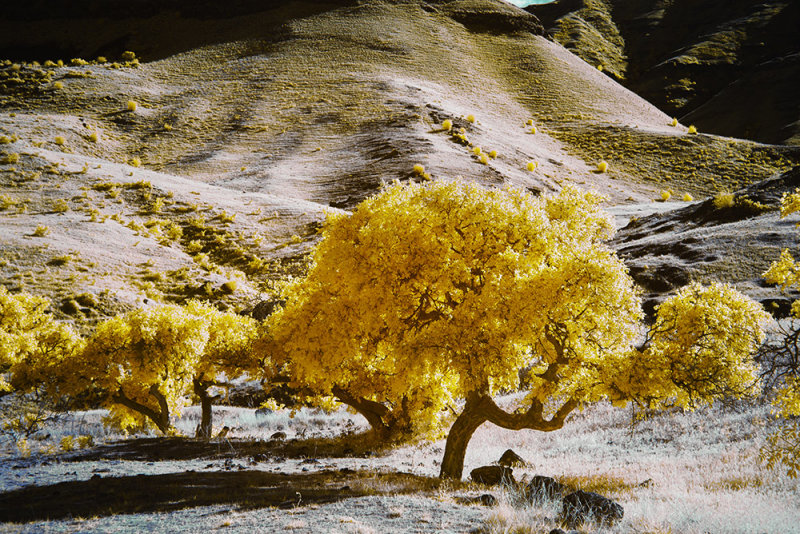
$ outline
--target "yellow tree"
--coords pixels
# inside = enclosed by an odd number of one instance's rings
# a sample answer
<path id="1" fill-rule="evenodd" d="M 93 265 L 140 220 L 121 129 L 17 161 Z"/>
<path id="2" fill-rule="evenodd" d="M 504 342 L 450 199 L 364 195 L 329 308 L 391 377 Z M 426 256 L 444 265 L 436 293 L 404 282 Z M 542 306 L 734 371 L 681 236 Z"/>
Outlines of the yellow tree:
<path id="1" fill-rule="evenodd" d="M 170 415 L 183 408 L 185 393 L 191 390 L 194 373 L 209 337 L 207 325 L 203 317 L 188 312 L 185 308 L 175 305 L 164 305 L 136 310 L 107 320 L 99 324 L 87 342 L 85 349 L 64 367 L 63 378 L 72 394 L 91 389 L 99 395 L 102 403 L 110 410 L 110 422 L 123 429 L 146 426 L 148 421 L 165 434 L 171 430 Z"/>
<path id="2" fill-rule="evenodd" d="M 783 382 L 777 393 L 774 402 L 776 413 L 784 419 L 784 424 L 768 438 L 768 443 L 762 452 L 762 456 L 770 466 L 783 464 L 791 477 L 796 477 L 800 472 L 800 413 L 800 356 L 797 349 L 797 340 L 800 335 L 800 327 L 795 321 L 785 334 L 785 340 L 777 350 L 784 361 L 770 363 L 781 368 L 773 370 L 782 376 Z M 788 249 L 784 249 L 779 257 L 764 274 L 767 282 L 778 284 L 784 288 L 800 289 L 800 267 Z M 800 188 L 793 193 L 784 195 L 781 204 L 781 219 L 800 210 Z M 796 300 L 792 305 L 791 313 L 794 320 L 800 319 L 800 301 Z"/>
<path id="3" fill-rule="evenodd" d="M 192 391 L 200 398 L 202 409 L 199 437 L 209 437 L 212 423 L 211 405 L 215 398 L 209 394 L 209 388 L 218 384 L 221 376 L 238 376 L 253 366 L 249 361 L 249 346 L 255 335 L 255 320 L 230 313 L 224 313 L 195 301 L 185 305 L 161 305 L 137 310 L 110 319 L 98 325 L 93 335 L 88 339 L 85 349 L 65 366 L 61 376 L 71 392 L 77 393 L 90 389 L 100 394 L 103 403 L 111 412 L 110 421 L 124 429 L 140 427 L 151 421 L 164 434 L 172 428 L 170 416 L 180 412 Z"/>
<path id="4" fill-rule="evenodd" d="M 26 293 L 10 294 L 4 287 L 0 286 L 0 395 L 13 391 L 22 392 L 42 386 L 56 394 L 53 369 L 57 369 L 65 359 L 81 349 L 82 341 L 79 335 L 68 325 L 55 320 L 49 312 L 50 303 L 48 299 Z"/>
<path id="5" fill-rule="evenodd" d="M 190 313 L 204 318 L 209 335 L 193 376 L 192 382 L 193 392 L 201 402 L 201 420 L 196 437 L 206 439 L 211 438 L 212 428 L 212 403 L 220 398 L 210 393 L 211 387 L 229 387 L 229 381 L 247 373 L 251 373 L 260 367 L 259 363 L 254 357 L 252 346 L 258 332 L 258 322 L 253 318 L 229 312 L 222 312 L 206 304 L 193 301 L 187 304 L 186 310 Z"/>
<path id="6" fill-rule="evenodd" d="M 631 371 L 644 354 L 634 348 L 641 329 L 642 312 L 638 295 L 624 265 L 606 243 L 613 233 L 611 217 L 599 209 L 600 196 L 567 187 L 558 196 L 534 197 L 519 189 L 490 190 L 473 184 L 432 182 L 426 185 L 394 185 L 360 204 L 351 215 L 335 215 L 326 223 L 308 275 L 286 290 L 287 306 L 275 316 L 270 333 L 270 348 L 278 366 L 288 369 L 296 384 L 321 394 L 333 394 L 366 416 L 373 427 L 386 428 L 401 420 L 411 432 L 442 425 L 442 408 L 463 401 L 448 434 L 440 475 L 444 478 L 461 478 L 466 448 L 474 431 L 486 421 L 505 428 L 551 431 L 561 428 L 569 414 L 579 406 L 606 398 L 622 401 L 646 394 L 660 398 L 694 388 L 695 381 L 670 381 L 670 377 L 635 377 Z M 497 392 L 518 388 L 520 368 L 528 369 L 528 393 L 521 405 L 503 409 L 494 401 Z M 642 351 L 656 353 L 666 361 L 684 357 L 660 333 Z M 754 305 L 746 319 L 757 326 L 763 313 Z M 692 336 L 681 336 L 674 343 L 692 346 Z M 758 328 L 741 335 L 755 335 L 748 347 L 757 342 Z M 728 326 L 735 338 L 737 323 Z M 710 350 L 701 354 L 712 361 Z M 636 387 L 627 383 L 638 378 Z"/>
<path id="7" fill-rule="evenodd" d="M 55 320 L 49 312 L 50 300 L 25 293 L 11 294 L 0 285 L 0 397 L 13 393 L 17 397 L 14 402 L 4 404 L 2 416 L 3 429 L 28 435 L 36 431 L 44 421 L 50 417 L 54 409 L 63 407 L 64 396 L 56 377 L 65 360 L 81 350 L 83 340 L 69 325 Z"/>

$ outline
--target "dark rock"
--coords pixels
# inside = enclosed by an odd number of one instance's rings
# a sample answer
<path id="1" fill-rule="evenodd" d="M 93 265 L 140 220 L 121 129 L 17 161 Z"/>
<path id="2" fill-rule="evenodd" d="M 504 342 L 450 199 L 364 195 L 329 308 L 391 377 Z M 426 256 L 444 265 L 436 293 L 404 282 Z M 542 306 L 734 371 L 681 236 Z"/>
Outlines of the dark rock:
<path id="1" fill-rule="evenodd" d="M 498 462 L 499 465 L 509 467 L 519 467 L 527 465 L 524 459 L 518 455 L 512 450 L 508 449 L 503 453 Z"/>
<path id="2" fill-rule="evenodd" d="M 578 490 L 564 497 L 562 504 L 562 518 L 565 524 L 570 528 L 579 526 L 588 520 L 594 520 L 604 525 L 609 526 L 622 519 L 625 511 L 621 505 L 597 493 Z"/>
<path id="3" fill-rule="evenodd" d="M 484 466 L 472 470 L 470 474 L 472 481 L 477 483 L 481 483 L 489 485 L 495 485 L 503 483 L 510 484 L 514 484 L 515 480 L 513 476 L 513 468 L 502 466 Z"/>
<path id="4" fill-rule="evenodd" d="M 485 506 L 490 507 L 497 505 L 497 499 L 494 495 L 490 494 L 482 494 L 479 498 L 480 503 Z"/>
<path id="5" fill-rule="evenodd" d="M 536 475 L 524 489 L 525 498 L 529 502 L 534 502 L 544 500 L 550 500 L 563 497 L 568 488 L 551 477 Z"/>
<path id="6" fill-rule="evenodd" d="M 280 431 L 273 433 L 270 437 L 270 439 L 275 440 L 285 440 L 287 437 L 286 433 L 281 431 Z"/>

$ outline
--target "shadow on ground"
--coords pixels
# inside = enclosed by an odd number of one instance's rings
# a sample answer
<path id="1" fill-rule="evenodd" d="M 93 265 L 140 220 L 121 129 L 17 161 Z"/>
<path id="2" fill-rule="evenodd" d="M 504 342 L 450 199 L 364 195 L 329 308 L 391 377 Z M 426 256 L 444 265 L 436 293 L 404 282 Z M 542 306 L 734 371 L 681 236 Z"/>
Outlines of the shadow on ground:
<path id="1" fill-rule="evenodd" d="M 405 473 L 382 473 L 344 470 L 296 474 L 269 473 L 258 471 L 218 472 L 194 472 L 102 478 L 98 477 L 85 481 L 70 481 L 42 487 L 28 487 L 0 494 L 0 522 L 26 522 L 42 520 L 54 520 L 72 517 L 91 517 L 121 514 L 167 512 L 194 507 L 214 505 L 231 505 L 243 510 L 267 507 L 292 508 L 314 504 L 323 504 L 361 496 L 418 492 L 432 489 L 438 485 L 438 480 Z"/>
<path id="2" fill-rule="evenodd" d="M 292 458 L 369 457 L 378 453 L 380 448 L 387 445 L 376 444 L 368 435 L 355 434 L 332 438 L 279 440 L 261 441 L 230 439 L 217 439 L 210 441 L 201 441 L 182 437 L 164 438 L 147 438 L 127 440 L 104 445 L 62 456 L 61 461 L 74 462 L 108 459 L 139 461 L 157 461 L 207 459 L 246 458 L 266 459 L 271 457 Z"/>

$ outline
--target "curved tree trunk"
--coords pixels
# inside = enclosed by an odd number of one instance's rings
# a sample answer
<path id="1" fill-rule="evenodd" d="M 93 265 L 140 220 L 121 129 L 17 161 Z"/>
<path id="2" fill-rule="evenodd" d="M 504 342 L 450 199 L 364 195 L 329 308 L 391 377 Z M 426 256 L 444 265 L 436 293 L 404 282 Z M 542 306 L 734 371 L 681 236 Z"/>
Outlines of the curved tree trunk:
<path id="1" fill-rule="evenodd" d="M 404 428 L 401 422 L 401 418 L 396 416 L 388 407 L 378 402 L 354 396 L 345 390 L 337 386 L 333 388 L 332 392 L 337 398 L 341 402 L 351 407 L 364 417 L 370 425 L 376 437 L 383 442 L 390 441 L 402 435 Z"/>
<path id="2" fill-rule="evenodd" d="M 499 408 L 488 393 L 472 392 L 468 396 L 462 413 L 457 417 L 448 434 L 444 455 L 440 472 L 440 478 L 460 480 L 463 474 L 464 459 L 468 444 L 475 430 L 483 423 L 488 421 L 500 427 L 512 430 L 530 429 L 544 431 L 551 431 L 560 429 L 563 425 L 567 416 L 578 406 L 578 402 L 568 399 L 550 419 L 544 419 L 544 407 L 539 401 L 533 400 L 528 410 L 522 413 L 509 413 Z"/>
<path id="3" fill-rule="evenodd" d="M 440 478 L 460 480 L 462 478 L 465 455 L 468 444 L 475 430 L 486 421 L 486 417 L 481 414 L 479 408 L 479 397 L 476 393 L 468 398 L 461 414 L 457 417 L 448 434 L 440 472 Z"/>
<path id="4" fill-rule="evenodd" d="M 126 396 L 122 389 L 112 396 L 113 401 L 139 413 L 150 419 L 163 434 L 167 434 L 171 428 L 169 409 L 166 399 L 160 392 L 157 385 L 153 384 L 149 389 L 148 393 L 155 398 L 159 406 L 159 410 L 157 411 Z"/>

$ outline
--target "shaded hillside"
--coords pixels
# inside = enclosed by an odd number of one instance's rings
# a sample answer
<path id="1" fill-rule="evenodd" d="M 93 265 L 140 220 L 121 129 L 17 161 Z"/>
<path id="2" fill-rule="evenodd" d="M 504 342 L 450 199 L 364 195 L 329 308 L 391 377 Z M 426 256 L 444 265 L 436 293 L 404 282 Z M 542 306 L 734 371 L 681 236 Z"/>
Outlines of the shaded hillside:
<path id="1" fill-rule="evenodd" d="M 800 3 L 787 0 L 756 1 L 752 0 L 723 1 L 715 0 L 634 1 L 622 0 L 560 0 L 552 4 L 526 8 L 538 16 L 556 40 L 593 65 L 600 65 L 631 89 L 669 114 L 678 117 L 686 124 L 696 124 L 702 131 L 772 143 L 800 144 L 800 49 L 800 42 L 796 33 L 800 23 Z"/>
<path id="2" fill-rule="evenodd" d="M 389 181 L 419 179 L 411 170 L 421 162 L 435 179 L 469 179 L 491 186 L 514 185 L 536 192 L 553 192 L 570 183 L 599 190 L 614 204 L 651 202 L 664 188 L 701 197 L 755 183 L 800 163 L 800 150 L 708 135 L 690 135 L 683 126 L 671 127 L 670 117 L 541 34 L 543 29 L 533 15 L 498 0 L 379 2 L 244 1 L 220 14 L 211 3 L 95 2 L 71 3 L 73 11 L 47 11 L 40 1 L 18 6 L 0 21 L 0 53 L 9 58 L 0 71 L 0 273 L 11 290 L 25 289 L 53 296 L 61 316 L 88 323 L 116 310 L 153 301 L 211 300 L 222 307 L 247 308 L 275 289 L 276 281 L 301 271 L 327 211 L 351 208 Z M 463 139 L 441 129 L 444 119 L 451 119 Z M 498 151 L 483 164 L 472 150 Z M 601 158 L 609 163 L 607 173 L 595 171 Z M 139 61 L 120 53 L 128 48 L 141 55 Z M 106 62 L 92 59 L 106 53 Z"/>
<path id="3" fill-rule="evenodd" d="M 796 220 L 782 220 L 779 213 L 781 197 L 786 193 L 793 192 L 800 186 L 800 166 L 792 170 L 755 184 L 727 196 L 709 199 L 680 208 L 643 217 L 632 217 L 627 225 L 620 230 L 614 241 L 614 245 L 628 266 L 634 279 L 644 289 L 648 312 L 669 292 L 695 280 L 703 281 L 724 280 L 735 284 L 742 290 L 763 303 L 767 310 L 779 316 L 788 316 L 796 295 L 778 295 L 773 287 L 766 285 L 761 275 L 778 257 L 779 251 L 785 248 L 796 250 L 798 242 Z M 734 251 L 747 251 L 740 255 Z"/>

